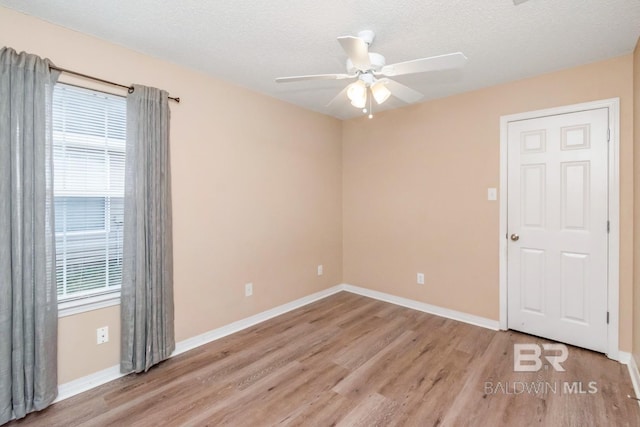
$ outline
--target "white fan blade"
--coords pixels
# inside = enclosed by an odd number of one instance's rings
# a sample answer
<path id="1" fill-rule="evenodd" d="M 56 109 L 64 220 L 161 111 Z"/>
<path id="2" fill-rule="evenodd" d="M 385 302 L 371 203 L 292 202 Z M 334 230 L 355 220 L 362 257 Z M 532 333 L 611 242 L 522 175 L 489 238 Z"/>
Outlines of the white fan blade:
<path id="1" fill-rule="evenodd" d="M 348 74 L 320 74 L 318 75 L 292 76 L 290 77 L 280 77 L 275 80 L 278 83 L 283 83 L 300 81 L 309 80 L 337 80 L 353 78 L 357 77 L 357 74 L 352 75 Z"/>
<path id="2" fill-rule="evenodd" d="M 345 36 L 337 38 L 339 42 L 353 64 L 358 69 L 364 71 L 369 70 L 371 67 L 369 56 L 367 43 L 362 38 L 351 36 Z"/>
<path id="3" fill-rule="evenodd" d="M 391 94 L 404 102 L 409 104 L 414 103 L 418 101 L 423 98 L 423 94 L 420 93 L 408 87 L 393 80 L 388 79 L 384 79 L 386 83 L 386 87 L 390 90 Z"/>
<path id="4" fill-rule="evenodd" d="M 393 76 L 417 73 L 440 70 L 456 68 L 462 67 L 467 62 L 467 57 L 461 52 L 454 53 L 408 61 L 384 66 L 379 73 L 375 75 Z"/>
<path id="5" fill-rule="evenodd" d="M 331 109 L 342 102 L 347 99 L 347 91 L 349 86 L 347 86 L 334 97 L 326 106 Z"/>

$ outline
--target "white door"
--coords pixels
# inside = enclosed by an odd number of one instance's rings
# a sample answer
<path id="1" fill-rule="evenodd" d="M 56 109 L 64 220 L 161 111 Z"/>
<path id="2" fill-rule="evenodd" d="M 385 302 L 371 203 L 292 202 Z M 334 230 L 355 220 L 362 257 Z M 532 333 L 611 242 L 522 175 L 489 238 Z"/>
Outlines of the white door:
<path id="1" fill-rule="evenodd" d="M 508 123 L 508 198 L 507 211 L 508 249 L 507 256 L 508 328 L 601 352 L 607 351 L 607 332 L 608 162 L 608 108 L 590 110 L 512 122 Z"/>

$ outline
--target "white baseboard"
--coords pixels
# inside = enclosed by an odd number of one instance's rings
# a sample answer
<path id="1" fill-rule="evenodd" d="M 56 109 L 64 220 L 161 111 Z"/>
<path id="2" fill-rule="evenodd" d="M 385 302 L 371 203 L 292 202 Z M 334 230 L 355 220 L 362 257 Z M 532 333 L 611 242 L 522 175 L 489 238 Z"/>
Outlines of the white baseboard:
<path id="1" fill-rule="evenodd" d="M 629 358 L 626 364 L 627 364 L 628 369 L 631 379 L 634 391 L 634 396 L 633 397 L 640 398 L 640 373 L 637 365 L 634 358 L 630 353 L 626 353 L 629 354 Z M 640 401 L 638 401 L 639 406 L 640 405 Z M 624 352 L 620 352 L 621 354 Z"/>
<path id="2" fill-rule="evenodd" d="M 293 301 L 291 302 L 240 320 L 224 326 L 204 333 L 177 343 L 172 357 L 213 341 L 234 333 L 288 312 L 329 296 L 339 292 L 343 290 L 341 284 L 330 288 Z"/>
<path id="3" fill-rule="evenodd" d="M 622 364 L 628 365 L 631 361 L 632 357 L 631 353 L 622 351 L 618 351 L 617 358 L 611 358 L 621 363 Z"/>
<path id="4" fill-rule="evenodd" d="M 412 309 L 470 324 L 494 330 L 499 330 L 499 321 L 469 314 L 425 303 L 381 292 L 347 284 L 343 284 L 342 289 L 346 291 L 376 299 Z"/>
<path id="5" fill-rule="evenodd" d="M 632 382 L 634 390 L 634 396 L 631 397 L 640 398 L 640 373 L 637 365 L 634 358 L 630 355 L 629 361 L 628 361 L 627 365 Z M 640 405 L 640 401 L 638 401 L 639 406 Z"/>
<path id="6" fill-rule="evenodd" d="M 176 348 L 170 357 L 172 357 L 244 329 L 285 313 L 301 307 L 344 290 L 341 284 L 327 289 L 276 307 L 205 333 L 176 343 Z M 119 364 L 111 367 L 60 385 L 58 387 L 58 396 L 54 403 L 68 398 L 124 376 L 120 371 Z"/>
<path id="7" fill-rule="evenodd" d="M 120 365 L 116 365 L 111 367 L 94 373 L 69 382 L 62 384 L 58 386 L 58 395 L 53 403 L 66 399 L 96 387 L 124 376 L 125 374 L 120 373 Z"/>

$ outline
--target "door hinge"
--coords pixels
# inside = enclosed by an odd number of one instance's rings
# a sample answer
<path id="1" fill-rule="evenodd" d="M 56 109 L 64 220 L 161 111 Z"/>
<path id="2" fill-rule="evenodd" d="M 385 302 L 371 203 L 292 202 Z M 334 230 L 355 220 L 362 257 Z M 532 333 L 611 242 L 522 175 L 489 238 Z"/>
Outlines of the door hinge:
<path id="1" fill-rule="evenodd" d="M 607 311 L 606 319 L 606 323 L 609 324 L 609 312 Z"/>
<path id="2" fill-rule="evenodd" d="M 609 127 L 607 130 L 607 142 L 610 142 L 610 138 L 611 130 Z"/>
<path id="3" fill-rule="evenodd" d="M 610 221 L 607 221 L 607 233 L 610 233 Z"/>

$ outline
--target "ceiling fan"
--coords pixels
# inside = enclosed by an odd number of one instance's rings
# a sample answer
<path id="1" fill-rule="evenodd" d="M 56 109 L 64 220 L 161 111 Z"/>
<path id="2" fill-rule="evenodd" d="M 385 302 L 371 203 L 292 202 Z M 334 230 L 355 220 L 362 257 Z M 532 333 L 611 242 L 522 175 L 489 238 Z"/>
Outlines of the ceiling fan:
<path id="1" fill-rule="evenodd" d="M 372 98 L 378 104 L 382 104 L 392 95 L 406 103 L 413 103 L 423 98 L 422 94 L 406 86 L 388 78 L 396 76 L 462 67 L 466 63 L 467 59 L 463 53 L 459 52 L 407 61 L 393 64 L 386 64 L 385 57 L 377 53 L 369 52 L 369 48 L 375 37 L 374 31 L 366 30 L 360 32 L 355 36 L 346 36 L 338 37 L 338 41 L 348 57 L 346 64 L 347 73 L 296 76 L 276 78 L 276 82 L 283 83 L 307 80 L 332 80 L 357 79 L 354 83 L 349 84 L 326 106 L 330 107 L 342 101 L 346 96 L 354 107 L 361 109 L 372 118 Z M 367 100 L 370 106 L 367 111 Z"/>

